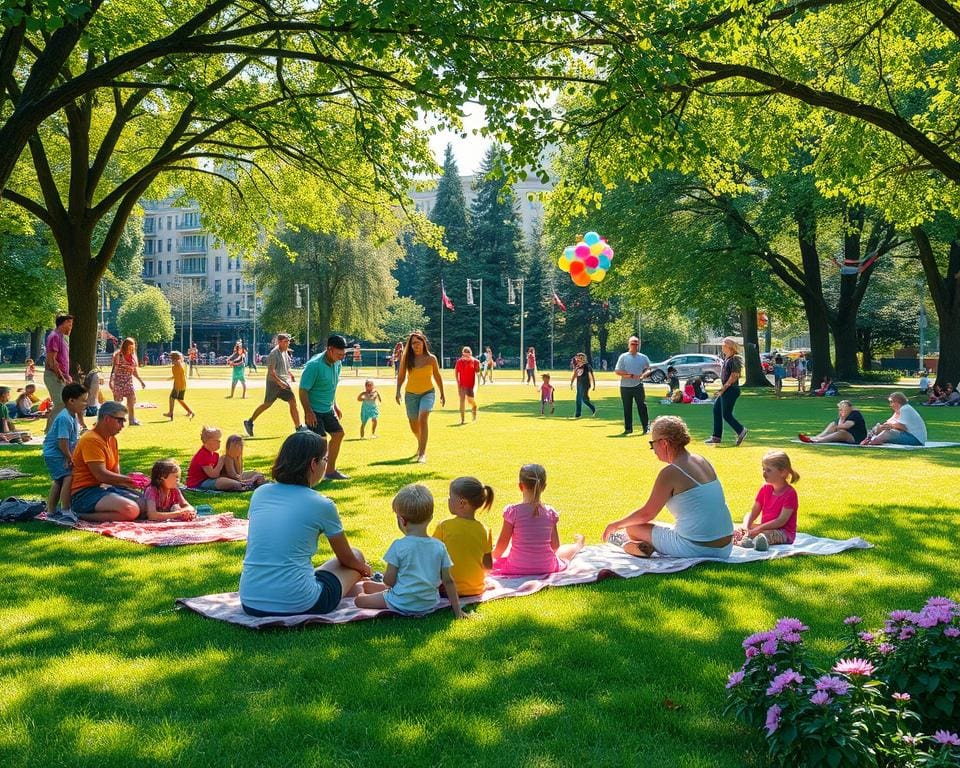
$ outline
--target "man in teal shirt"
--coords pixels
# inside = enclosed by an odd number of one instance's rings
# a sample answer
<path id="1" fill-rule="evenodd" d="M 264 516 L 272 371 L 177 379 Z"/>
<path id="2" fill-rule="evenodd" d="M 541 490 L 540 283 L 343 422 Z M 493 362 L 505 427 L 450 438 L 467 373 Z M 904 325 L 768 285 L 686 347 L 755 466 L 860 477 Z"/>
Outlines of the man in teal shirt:
<path id="1" fill-rule="evenodd" d="M 328 338 L 326 350 L 310 359 L 304 368 L 300 379 L 299 398 L 304 410 L 304 420 L 307 428 L 322 437 L 329 435 L 326 475 L 326 480 L 346 480 L 350 477 L 336 470 L 336 463 L 340 447 L 344 437 L 344 431 L 340 421 L 342 413 L 335 400 L 342 364 L 347 344 L 345 338 L 339 335 L 333 335 Z"/>

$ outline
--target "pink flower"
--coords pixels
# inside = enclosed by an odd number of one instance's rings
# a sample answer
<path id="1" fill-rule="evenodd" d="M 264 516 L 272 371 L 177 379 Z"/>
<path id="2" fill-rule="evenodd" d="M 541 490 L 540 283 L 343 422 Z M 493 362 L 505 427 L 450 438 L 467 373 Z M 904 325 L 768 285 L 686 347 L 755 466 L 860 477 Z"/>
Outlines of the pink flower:
<path id="1" fill-rule="evenodd" d="M 873 633 L 867 632 L 860 632 L 858 636 L 862 641 L 869 643 L 874 641 L 875 637 Z"/>
<path id="2" fill-rule="evenodd" d="M 913 611 L 903 610 L 895 610 L 889 614 L 890 621 L 898 623 L 905 621 L 910 621 L 914 615 Z"/>
<path id="3" fill-rule="evenodd" d="M 743 681 L 745 674 L 743 670 L 739 670 L 730 674 L 725 688 L 729 689 L 739 684 Z"/>
<path id="4" fill-rule="evenodd" d="M 799 684 L 803 682 L 803 676 L 791 669 L 787 670 L 776 676 L 766 691 L 766 696 L 773 696 L 782 693 L 786 688 L 791 687 L 794 683 Z"/>
<path id="5" fill-rule="evenodd" d="M 953 638 L 960 637 L 960 628 L 950 626 L 944 629 L 943 634 L 947 637 Z"/>
<path id="6" fill-rule="evenodd" d="M 832 693 L 839 696 L 846 695 L 851 687 L 849 682 L 840 678 L 828 675 L 824 675 L 816 681 L 815 686 L 818 692 L 823 692 Z"/>
<path id="7" fill-rule="evenodd" d="M 780 634 L 795 632 L 803 632 L 810 629 L 799 620 L 795 618 L 784 617 L 778 620 L 774 630 L 775 633 Z"/>
<path id="8" fill-rule="evenodd" d="M 742 644 L 744 649 L 746 649 L 752 646 L 758 646 L 764 642 L 769 640 L 775 638 L 775 633 L 769 630 L 757 633 L 755 633 L 745 638 Z"/>
<path id="9" fill-rule="evenodd" d="M 834 699 L 825 691 L 816 691 L 810 698 L 810 702 L 818 706 L 824 706 L 830 703 Z"/>
<path id="10" fill-rule="evenodd" d="M 902 693 L 898 692 L 892 694 L 893 700 L 900 702 L 910 701 L 911 697 L 909 693 Z"/>
<path id="11" fill-rule="evenodd" d="M 753 658 L 759 654 L 759 650 L 754 646 L 746 647 L 745 654 L 747 659 Z"/>
<path id="12" fill-rule="evenodd" d="M 776 639 L 771 639 L 766 641 L 761 645 L 760 649 L 762 653 L 766 656 L 771 656 L 775 655 L 778 649 L 778 644 Z"/>
<path id="13" fill-rule="evenodd" d="M 832 671 L 849 676 L 863 676 L 867 677 L 873 674 L 875 670 L 875 666 L 867 660 L 858 658 L 840 660 L 834 666 Z"/>
<path id="14" fill-rule="evenodd" d="M 939 730 L 934 733 L 933 737 L 940 745 L 960 746 L 960 737 L 955 733 L 949 732 L 945 730 Z M 769 730 L 769 711 L 767 721 Z"/>
<path id="15" fill-rule="evenodd" d="M 857 625 L 863 622 L 862 618 L 858 616 L 850 616 L 845 618 L 843 622 L 846 625 L 850 626 Z"/>
<path id="16" fill-rule="evenodd" d="M 886 655 L 891 653 L 896 650 L 895 646 L 889 643 L 885 643 L 885 642 L 878 645 L 877 649 L 881 654 Z"/>
<path id="17" fill-rule="evenodd" d="M 789 631 L 784 633 L 780 636 L 780 640 L 785 643 L 798 643 L 802 641 L 801 635 L 797 632 Z"/>
<path id="18" fill-rule="evenodd" d="M 768 735 L 772 735 L 779 727 L 780 716 L 782 712 L 782 708 L 775 704 L 767 710 L 765 727 L 767 731 Z"/>

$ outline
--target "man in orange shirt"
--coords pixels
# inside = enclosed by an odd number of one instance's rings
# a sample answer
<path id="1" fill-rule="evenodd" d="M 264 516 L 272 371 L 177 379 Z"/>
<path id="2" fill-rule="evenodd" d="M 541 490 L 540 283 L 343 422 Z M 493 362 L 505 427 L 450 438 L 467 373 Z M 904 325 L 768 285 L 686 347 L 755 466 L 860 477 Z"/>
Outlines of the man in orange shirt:
<path id="1" fill-rule="evenodd" d="M 77 444 L 72 457 L 74 467 L 71 506 L 75 514 L 81 519 L 93 522 L 122 521 L 133 521 L 140 515 L 142 498 L 131 478 L 120 473 L 119 454 L 116 436 L 126 424 L 127 408 L 121 402 L 109 401 L 101 405 L 95 427 L 81 436 Z"/>

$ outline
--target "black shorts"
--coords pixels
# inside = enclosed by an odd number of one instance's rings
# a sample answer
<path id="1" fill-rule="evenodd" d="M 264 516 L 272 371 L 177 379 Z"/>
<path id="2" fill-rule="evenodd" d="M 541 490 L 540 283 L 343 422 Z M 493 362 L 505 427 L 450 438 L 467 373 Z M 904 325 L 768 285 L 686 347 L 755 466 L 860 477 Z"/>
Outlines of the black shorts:
<path id="1" fill-rule="evenodd" d="M 283 388 L 268 385 L 265 392 L 264 403 L 268 404 L 272 404 L 275 400 L 279 399 L 285 402 L 290 402 L 295 400 L 295 396 L 293 392 L 290 388 Z"/>
<path id="2" fill-rule="evenodd" d="M 322 437 L 344 432 L 343 428 L 334 411 L 330 411 L 326 413 L 313 412 L 317 422 L 315 426 L 307 428 Z"/>
<path id="3" fill-rule="evenodd" d="M 185 389 L 179 390 L 174 388 L 171 392 L 170 398 L 177 401 L 183 401 L 185 396 Z"/>
<path id="4" fill-rule="evenodd" d="M 475 391 L 473 387 L 467 387 L 459 386 L 459 391 L 467 397 L 470 398 L 475 398 Z"/>
<path id="5" fill-rule="evenodd" d="M 315 572 L 315 577 L 322 589 L 321 594 L 316 603 L 307 609 L 296 613 L 274 612 L 267 612 L 242 605 L 243 611 L 249 615 L 256 617 L 283 616 L 291 616 L 309 614 L 325 614 L 334 610 L 339 604 L 342 598 L 342 586 L 338 577 L 330 571 L 318 569 Z"/>

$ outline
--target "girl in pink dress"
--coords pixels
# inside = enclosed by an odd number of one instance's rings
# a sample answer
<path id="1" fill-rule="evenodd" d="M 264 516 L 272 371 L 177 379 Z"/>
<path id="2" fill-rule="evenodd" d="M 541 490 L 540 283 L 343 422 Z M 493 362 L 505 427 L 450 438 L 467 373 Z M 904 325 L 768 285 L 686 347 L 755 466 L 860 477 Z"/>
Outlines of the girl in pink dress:
<path id="1" fill-rule="evenodd" d="M 503 513 L 504 521 L 497 543 L 493 551 L 493 574 L 504 576 L 516 576 L 548 574 L 565 570 L 570 560 L 584 547 L 584 536 L 576 534 L 574 543 L 561 546 L 557 526 L 559 515 L 555 509 L 542 503 L 541 496 L 546 486 L 546 471 L 540 464 L 527 464 L 520 468 L 519 487 L 523 495 L 522 503 L 507 506 Z"/>
<path id="2" fill-rule="evenodd" d="M 133 338 L 127 337 L 121 344 L 120 348 L 114 354 L 109 383 L 115 401 L 120 402 L 125 398 L 127 401 L 127 405 L 131 426 L 137 426 L 141 423 L 135 419 L 136 392 L 133 383 L 135 377 L 145 389 L 145 381 L 139 376 L 135 343 Z"/>

